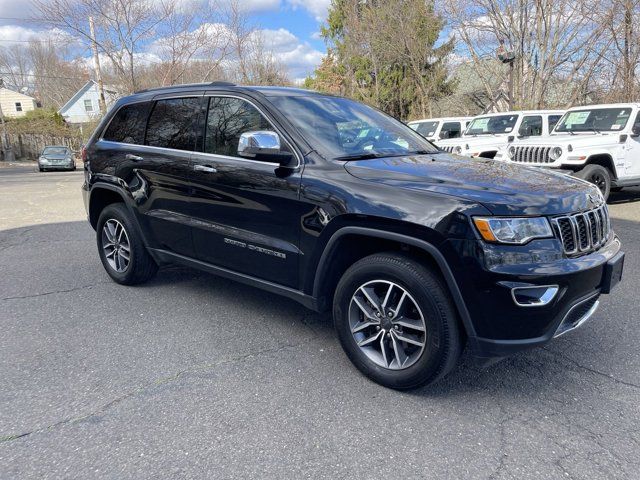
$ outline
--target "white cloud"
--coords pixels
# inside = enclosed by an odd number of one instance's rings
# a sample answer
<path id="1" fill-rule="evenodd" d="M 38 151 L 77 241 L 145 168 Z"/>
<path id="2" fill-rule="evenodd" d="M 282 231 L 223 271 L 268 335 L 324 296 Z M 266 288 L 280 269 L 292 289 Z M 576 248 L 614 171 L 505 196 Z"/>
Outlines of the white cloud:
<path id="1" fill-rule="evenodd" d="M 284 28 L 276 30 L 265 29 L 260 31 L 265 48 L 272 51 L 275 58 L 285 66 L 290 77 L 296 79 L 303 78 L 312 73 L 322 60 L 324 53 L 315 49 L 306 42 L 301 42 L 299 38 Z"/>
<path id="2" fill-rule="evenodd" d="M 331 0 L 287 0 L 288 4 L 295 8 L 302 8 L 310 12 L 315 18 L 319 22 L 326 20 L 327 16 L 328 9 L 331 3 Z"/>
<path id="3" fill-rule="evenodd" d="M 269 11 L 276 10 L 280 7 L 280 0 L 215 0 L 211 2 L 215 7 L 215 4 L 230 4 L 235 1 L 242 12 L 249 13 Z"/>
<path id="4" fill-rule="evenodd" d="M 77 39 L 66 32 L 62 30 L 55 28 L 47 30 L 37 30 L 17 25 L 5 25 L 0 27 L 0 42 L 4 45 L 11 45 L 12 42 L 19 43 L 26 42 L 32 40 L 38 40 L 45 41 L 49 40 L 68 44 L 77 41 Z"/>

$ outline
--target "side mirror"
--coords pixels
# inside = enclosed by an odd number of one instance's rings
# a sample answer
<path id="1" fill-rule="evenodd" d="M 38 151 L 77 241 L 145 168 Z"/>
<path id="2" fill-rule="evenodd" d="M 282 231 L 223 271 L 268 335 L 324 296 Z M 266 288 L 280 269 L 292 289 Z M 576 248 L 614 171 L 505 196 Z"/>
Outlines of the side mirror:
<path id="1" fill-rule="evenodd" d="M 449 139 L 450 137 L 450 132 L 448 131 L 442 131 L 439 136 L 440 139 Z"/>
<path id="2" fill-rule="evenodd" d="M 237 152 L 239 156 L 267 162 L 278 163 L 282 167 L 291 167 L 295 156 L 290 152 L 282 151 L 281 146 L 280 137 L 276 132 L 270 131 L 251 131 L 242 133 L 239 140 Z"/>
<path id="3" fill-rule="evenodd" d="M 636 137 L 640 136 L 640 124 L 634 124 L 632 128 L 632 137 Z"/>
<path id="4" fill-rule="evenodd" d="M 507 141 L 510 143 L 514 141 L 515 139 L 515 137 L 511 135 L 509 137 L 508 135 Z"/>

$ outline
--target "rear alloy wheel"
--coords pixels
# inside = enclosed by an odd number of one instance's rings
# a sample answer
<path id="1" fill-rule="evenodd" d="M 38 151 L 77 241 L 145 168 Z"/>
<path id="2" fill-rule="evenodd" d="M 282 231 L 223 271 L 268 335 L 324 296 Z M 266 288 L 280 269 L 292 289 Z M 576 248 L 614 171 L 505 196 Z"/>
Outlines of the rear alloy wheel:
<path id="1" fill-rule="evenodd" d="M 402 254 L 389 252 L 371 255 L 356 262 L 345 272 L 336 289 L 333 312 L 335 327 L 342 345 L 348 357 L 359 370 L 374 381 L 390 388 L 408 389 L 434 382 L 447 374 L 456 364 L 462 348 L 462 343 L 457 314 L 447 290 L 439 276 L 416 259 Z"/>
<path id="2" fill-rule="evenodd" d="M 100 258 L 106 271 L 114 281 L 121 284 L 130 285 L 142 283 L 150 279 L 157 272 L 158 266 L 148 252 L 135 226 L 125 205 L 121 203 L 108 205 L 102 212 L 97 223 L 96 235 Z"/>
<path id="3" fill-rule="evenodd" d="M 611 190 L 611 175 L 608 169 L 600 165 L 594 164 L 590 164 L 580 171 L 576 173 L 576 176 L 597 186 L 606 201 L 607 200 Z"/>

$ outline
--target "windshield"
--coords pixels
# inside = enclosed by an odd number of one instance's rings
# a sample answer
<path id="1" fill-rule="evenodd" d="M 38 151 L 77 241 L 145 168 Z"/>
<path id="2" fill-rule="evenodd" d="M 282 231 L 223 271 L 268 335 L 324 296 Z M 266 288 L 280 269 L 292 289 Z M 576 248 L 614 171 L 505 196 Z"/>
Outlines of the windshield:
<path id="1" fill-rule="evenodd" d="M 410 127 L 425 137 L 434 137 L 439 123 L 438 121 L 429 121 L 427 122 L 418 122 L 409 124 Z"/>
<path id="2" fill-rule="evenodd" d="M 358 102 L 343 98 L 326 96 L 312 95 L 308 96 L 274 96 L 269 99 L 299 130 L 311 147 L 327 159 L 347 160 L 349 156 L 355 158 L 361 156 L 393 156 L 417 153 L 437 153 L 438 149 L 406 125 L 379 111 Z"/>
<path id="3" fill-rule="evenodd" d="M 467 129 L 464 135 L 475 135 L 498 134 L 508 134 L 512 131 L 518 119 L 519 115 L 515 114 L 510 115 L 505 115 L 481 117 L 476 118 L 472 120 Z"/>
<path id="4" fill-rule="evenodd" d="M 65 147 L 46 147 L 43 151 L 43 155 L 64 155 L 68 153 L 68 149 Z"/>
<path id="5" fill-rule="evenodd" d="M 631 108 L 607 108 L 605 109 L 589 109 L 567 112 L 556 126 L 554 132 L 583 132 L 618 131 L 624 128 L 631 114 Z"/>

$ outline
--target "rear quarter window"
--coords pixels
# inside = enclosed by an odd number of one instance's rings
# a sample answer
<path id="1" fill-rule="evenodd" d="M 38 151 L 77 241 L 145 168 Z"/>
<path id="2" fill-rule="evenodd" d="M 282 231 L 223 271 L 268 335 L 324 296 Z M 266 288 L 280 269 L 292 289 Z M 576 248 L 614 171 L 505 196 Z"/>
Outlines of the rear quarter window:
<path id="1" fill-rule="evenodd" d="M 146 124 L 150 108 L 150 102 L 142 102 L 123 106 L 119 109 L 110 122 L 103 136 L 104 140 L 123 143 L 136 144 L 143 144 Z"/>

